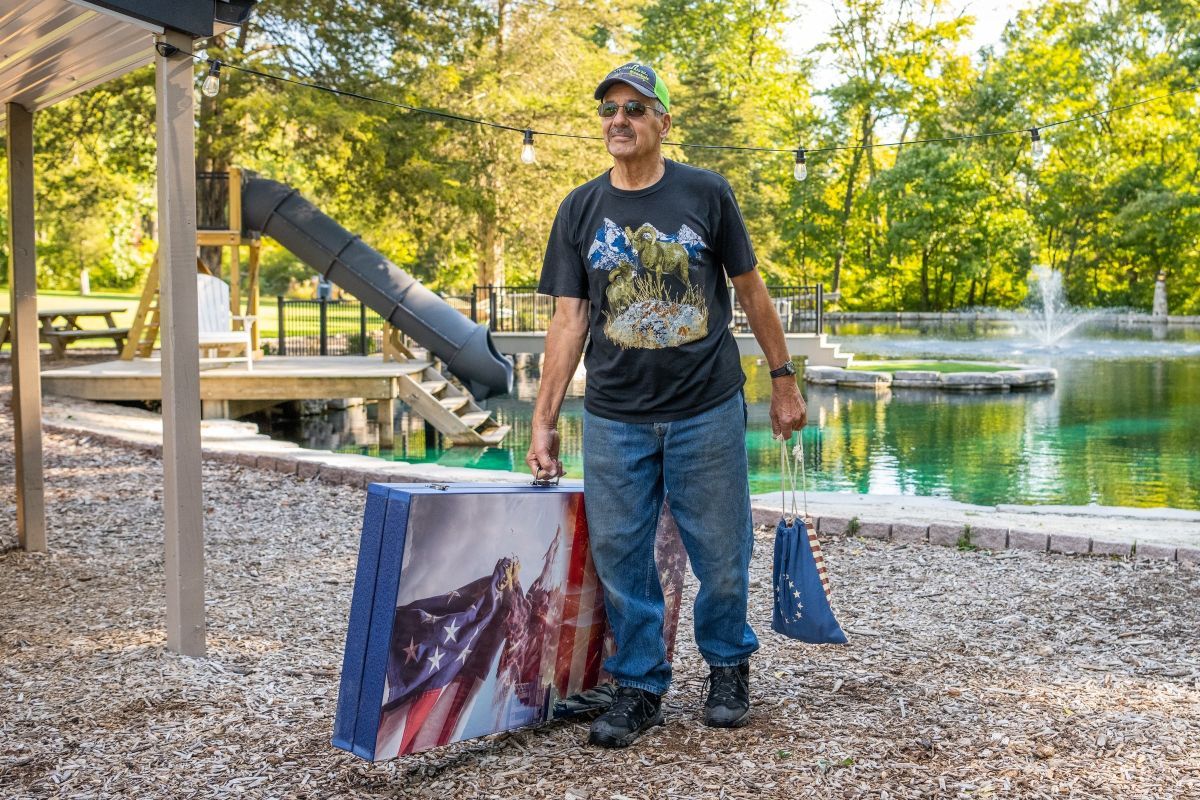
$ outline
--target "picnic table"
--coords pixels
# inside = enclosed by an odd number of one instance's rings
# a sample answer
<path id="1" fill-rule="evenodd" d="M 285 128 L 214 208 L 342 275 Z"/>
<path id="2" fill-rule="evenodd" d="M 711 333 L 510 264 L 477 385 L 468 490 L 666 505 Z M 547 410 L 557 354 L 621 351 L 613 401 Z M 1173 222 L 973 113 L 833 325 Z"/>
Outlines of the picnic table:
<path id="1" fill-rule="evenodd" d="M 40 327 L 39 338 L 41 342 L 50 344 L 55 357 L 64 357 L 67 344 L 82 339 L 112 338 L 119 353 L 122 349 L 130 328 L 116 327 L 114 313 L 125 311 L 124 307 L 102 307 L 98 308 L 62 309 L 38 309 Z M 2 311 L 0 315 L 0 345 L 11 340 L 11 311 Z M 79 321 L 91 318 L 103 319 L 107 328 L 84 328 Z"/>

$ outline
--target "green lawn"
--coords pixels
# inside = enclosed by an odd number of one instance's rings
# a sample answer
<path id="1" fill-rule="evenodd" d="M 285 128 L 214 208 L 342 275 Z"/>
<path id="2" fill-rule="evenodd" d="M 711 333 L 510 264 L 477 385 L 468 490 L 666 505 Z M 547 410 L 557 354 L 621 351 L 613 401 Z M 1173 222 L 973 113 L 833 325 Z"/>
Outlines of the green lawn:
<path id="1" fill-rule="evenodd" d="M 95 292 L 83 297 L 76 291 L 42 290 L 38 292 L 38 307 L 42 310 L 55 309 L 70 310 L 115 309 L 114 320 L 118 327 L 130 327 L 141 297 L 140 292 Z M 260 297 L 260 307 L 258 317 L 259 341 L 268 344 L 273 348 L 278 334 L 278 308 L 275 296 Z M 316 336 L 320 330 L 315 312 L 303 320 L 292 320 L 289 311 L 289 326 L 287 332 L 289 336 Z M 112 339 L 96 338 L 74 345 L 92 348 L 116 347 Z M 84 329 L 99 329 L 107 327 L 102 318 L 88 318 L 80 321 Z M 0 311 L 7 312 L 10 308 L 10 294 L 5 287 L 0 289 Z M 368 330 L 378 329 L 379 323 L 370 312 L 368 318 Z M 347 312 L 339 312 L 335 306 L 331 306 L 330 317 L 347 318 Z M 2 349 L 9 350 L 10 344 L 5 342 Z M 49 345 L 42 345 L 43 349 L 49 349 Z M 344 330 L 344 325 L 338 329 Z"/>
<path id="2" fill-rule="evenodd" d="M 1011 366 L 992 363 L 946 361 L 885 361 L 863 362 L 855 361 L 850 370 L 893 373 L 899 371 L 925 371 L 941 373 L 982 372 L 989 373 L 1011 370 Z"/>
<path id="3" fill-rule="evenodd" d="M 122 308 L 115 318 L 118 324 L 122 326 L 128 325 L 140 299 L 140 293 L 93 293 L 85 297 L 71 291 L 40 290 L 38 294 L 38 306 L 42 309 L 77 309 Z M 8 311 L 10 307 L 10 294 L 6 286 L 0 293 L 0 311 Z M 89 327 L 105 327 L 102 320 Z"/>
<path id="4" fill-rule="evenodd" d="M 82 297 L 77 291 L 41 290 L 38 293 L 38 309 L 43 310 L 74 310 L 115 309 L 114 321 L 118 327 L 129 327 L 141 296 L 137 293 L 97 292 Z M 83 341 L 82 346 L 92 348 L 115 348 L 116 344 L 113 339 L 97 338 Z M 81 326 L 85 329 L 102 329 L 108 327 L 103 318 L 94 317 L 80 320 Z M 7 286 L 0 293 L 0 311 L 10 311 L 10 293 Z M 11 345 L 7 342 L 3 344 L 3 350 L 9 350 Z M 41 348 L 48 351 L 51 347 L 44 343 Z"/>

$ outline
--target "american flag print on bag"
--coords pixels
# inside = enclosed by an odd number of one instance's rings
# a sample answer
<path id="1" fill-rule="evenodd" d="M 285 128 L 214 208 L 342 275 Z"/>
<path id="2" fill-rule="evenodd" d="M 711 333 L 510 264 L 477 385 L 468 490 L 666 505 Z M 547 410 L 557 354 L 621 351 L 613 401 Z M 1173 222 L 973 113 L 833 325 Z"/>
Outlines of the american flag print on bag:
<path id="1" fill-rule="evenodd" d="M 781 518 L 776 530 L 773 572 L 774 601 L 772 619 L 772 629 L 791 638 L 814 644 L 845 644 L 847 639 L 832 611 L 827 573 L 817 538 L 803 518 L 796 517 L 790 520 Z"/>
<path id="2" fill-rule="evenodd" d="M 608 703 L 612 694 L 601 666 L 609 640 L 603 594 L 590 556 L 582 491 L 575 487 L 379 484 L 369 487 L 335 724 L 334 745 L 376 761 L 564 716 Z M 656 554 L 667 597 L 681 595 L 684 557 L 677 531 L 664 513 Z M 663 629 L 669 649 L 674 643 L 678 602 Z"/>
<path id="3" fill-rule="evenodd" d="M 832 611 L 829 577 L 819 541 L 810 520 L 796 512 L 795 469 L 788 459 L 786 443 L 781 442 L 781 470 L 783 481 L 791 481 L 791 513 L 783 515 L 776 528 L 773 565 L 773 598 L 772 629 L 790 638 L 814 644 L 845 644 L 847 639 Z M 802 477 L 802 486 L 806 483 L 802 444 L 797 443 L 793 456 Z M 781 497 L 786 504 L 786 482 Z"/>

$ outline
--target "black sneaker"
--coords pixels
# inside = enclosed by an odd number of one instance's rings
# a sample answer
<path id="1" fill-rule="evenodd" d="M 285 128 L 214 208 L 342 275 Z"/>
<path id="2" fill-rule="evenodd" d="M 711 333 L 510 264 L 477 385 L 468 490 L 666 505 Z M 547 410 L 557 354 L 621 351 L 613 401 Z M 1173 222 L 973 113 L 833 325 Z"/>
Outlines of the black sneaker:
<path id="1" fill-rule="evenodd" d="M 735 667 L 711 667 L 709 676 L 705 682 L 708 692 L 705 704 L 704 724 L 708 726 L 726 728 L 742 727 L 748 723 L 750 715 L 749 686 L 749 666 L 747 662 Z"/>
<path id="2" fill-rule="evenodd" d="M 588 742 L 593 745 L 612 748 L 622 748 L 628 746 L 650 727 L 663 724 L 660 696 L 651 692 L 631 687 L 619 687 L 615 699 L 609 709 L 592 722 Z"/>

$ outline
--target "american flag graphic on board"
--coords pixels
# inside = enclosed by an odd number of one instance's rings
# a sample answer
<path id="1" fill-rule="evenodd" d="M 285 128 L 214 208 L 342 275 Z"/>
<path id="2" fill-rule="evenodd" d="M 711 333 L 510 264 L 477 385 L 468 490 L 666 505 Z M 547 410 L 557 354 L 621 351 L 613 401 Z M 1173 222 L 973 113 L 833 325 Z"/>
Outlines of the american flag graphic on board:
<path id="1" fill-rule="evenodd" d="M 580 540 L 571 549 L 564 586 L 562 619 L 554 662 L 553 682 L 558 698 L 566 698 L 596 685 L 600 675 L 607 627 L 603 594 L 587 544 L 587 525 L 581 496 L 575 508 L 575 531 Z"/>
<path id="2" fill-rule="evenodd" d="M 411 753 L 457 740 L 458 727 L 504 640 L 505 625 L 515 586 L 516 563 L 506 557 L 497 563 L 493 574 L 441 595 L 397 607 L 387 671 L 380 737 L 398 720 L 404 727 L 399 739 L 399 754 Z"/>
<path id="3" fill-rule="evenodd" d="M 534 507 L 517 505 L 516 495 L 495 495 L 496 513 L 487 505 L 476 505 L 466 520 L 451 512 L 437 516 L 435 529 L 411 527 L 409 537 L 423 537 L 418 564 L 440 565 L 437 580 L 412 584 L 426 587 L 395 607 L 382 680 L 381 712 L 373 732 L 375 760 L 413 753 L 468 738 L 520 727 L 606 704 L 612 698 L 603 685 L 610 679 L 601 666 L 611 647 L 602 589 L 591 558 L 583 497 L 579 492 L 547 495 Z M 673 648 L 686 560 L 676 527 L 666 512 L 657 534 L 656 557 L 666 602 L 664 634 L 669 654 Z M 453 540 L 467 530 L 485 551 L 473 556 L 471 572 L 487 566 L 487 551 L 521 543 L 523 559 L 511 554 L 497 557 L 490 574 L 468 580 L 471 571 L 456 570 Z M 522 584 L 533 568 L 540 570 L 525 589 Z M 457 575 L 452 589 L 441 576 Z M 428 576 L 430 569 L 411 574 Z"/>

